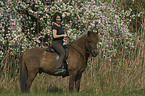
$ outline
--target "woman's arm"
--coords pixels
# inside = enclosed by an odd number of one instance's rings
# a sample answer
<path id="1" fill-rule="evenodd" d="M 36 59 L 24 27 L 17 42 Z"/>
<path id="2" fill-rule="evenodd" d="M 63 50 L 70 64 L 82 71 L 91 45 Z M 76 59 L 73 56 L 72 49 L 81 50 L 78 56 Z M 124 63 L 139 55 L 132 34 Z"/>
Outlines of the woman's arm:
<path id="1" fill-rule="evenodd" d="M 53 34 L 53 38 L 55 38 L 66 37 L 67 35 L 66 34 L 58 35 L 57 34 L 57 30 L 54 29 L 52 30 Z"/>

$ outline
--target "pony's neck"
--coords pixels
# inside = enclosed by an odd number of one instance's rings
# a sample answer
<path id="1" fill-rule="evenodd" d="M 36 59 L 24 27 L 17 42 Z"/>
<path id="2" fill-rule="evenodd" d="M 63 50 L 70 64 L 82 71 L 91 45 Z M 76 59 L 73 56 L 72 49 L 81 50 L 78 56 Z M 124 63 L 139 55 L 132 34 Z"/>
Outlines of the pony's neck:
<path id="1" fill-rule="evenodd" d="M 87 37 L 87 34 L 83 36 L 73 43 L 72 45 L 75 45 L 83 49 L 85 49 L 85 41 Z"/>
<path id="2" fill-rule="evenodd" d="M 86 43 L 87 34 L 83 36 L 73 43 L 72 44 L 73 48 L 74 46 L 76 50 L 79 51 L 79 52 L 83 57 L 86 63 L 88 59 L 88 58 L 90 54 L 91 53 L 87 53 L 86 46 L 85 42 Z"/>

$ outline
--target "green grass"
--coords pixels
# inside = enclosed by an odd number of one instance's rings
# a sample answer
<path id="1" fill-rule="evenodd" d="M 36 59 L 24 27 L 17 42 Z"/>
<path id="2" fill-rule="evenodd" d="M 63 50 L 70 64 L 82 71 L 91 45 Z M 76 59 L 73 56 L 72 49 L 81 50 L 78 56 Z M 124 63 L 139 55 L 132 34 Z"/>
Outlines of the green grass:
<path id="1" fill-rule="evenodd" d="M 0 96 L 96 96 L 97 94 L 81 93 L 77 94 L 75 93 L 69 94 L 71 93 L 28 93 L 24 94 L 16 93 L 3 93 L 5 94 L 0 94 Z"/>
<path id="2" fill-rule="evenodd" d="M 128 93 L 113 94 L 103 94 L 89 93 L 61 93 L 63 92 L 59 93 L 60 92 L 54 93 L 24 93 L 26 94 L 22 93 L 24 94 L 20 93 L 1 93 L 0 96 L 145 96 L 145 89 L 143 89 L 141 90 L 128 92 Z"/>

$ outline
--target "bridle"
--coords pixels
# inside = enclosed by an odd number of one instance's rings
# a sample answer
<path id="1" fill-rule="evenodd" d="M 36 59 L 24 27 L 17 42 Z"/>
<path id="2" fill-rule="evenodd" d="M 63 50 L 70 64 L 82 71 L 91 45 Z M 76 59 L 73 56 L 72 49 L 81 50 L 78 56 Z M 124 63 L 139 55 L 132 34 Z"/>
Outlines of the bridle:
<path id="1" fill-rule="evenodd" d="M 88 53 L 92 53 L 91 50 L 95 49 L 99 49 L 96 47 L 91 47 L 89 44 L 89 40 L 88 42 L 87 37 L 85 41 L 85 46 L 87 50 L 85 51 Z M 86 46 L 86 44 L 87 44 L 87 45 Z"/>

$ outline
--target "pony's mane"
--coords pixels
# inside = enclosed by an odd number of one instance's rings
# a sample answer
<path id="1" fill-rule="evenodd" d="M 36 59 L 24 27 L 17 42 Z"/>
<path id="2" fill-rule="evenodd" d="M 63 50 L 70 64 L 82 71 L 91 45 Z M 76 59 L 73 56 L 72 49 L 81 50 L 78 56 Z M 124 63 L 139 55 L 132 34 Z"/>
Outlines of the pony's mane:
<path id="1" fill-rule="evenodd" d="M 73 44 L 77 42 L 85 36 L 88 34 L 86 33 L 84 33 L 84 34 L 80 36 L 80 37 L 75 40 L 74 39 L 71 43 L 67 44 L 69 45 Z"/>

